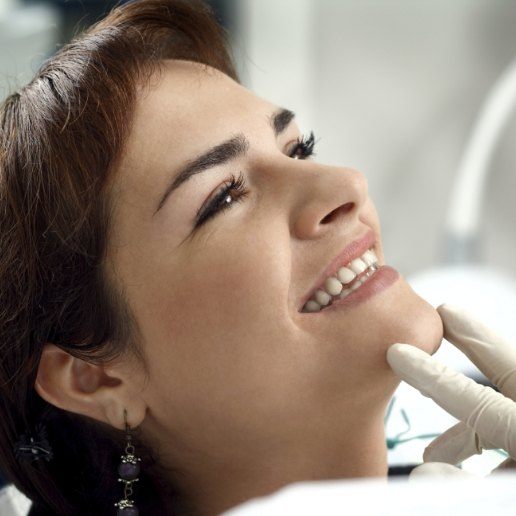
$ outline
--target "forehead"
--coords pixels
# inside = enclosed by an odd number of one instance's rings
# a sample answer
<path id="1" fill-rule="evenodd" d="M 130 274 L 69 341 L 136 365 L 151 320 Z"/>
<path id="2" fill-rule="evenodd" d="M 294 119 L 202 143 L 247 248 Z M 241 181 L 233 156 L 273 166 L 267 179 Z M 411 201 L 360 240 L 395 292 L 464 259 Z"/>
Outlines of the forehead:
<path id="1" fill-rule="evenodd" d="M 128 136 L 112 179 L 112 200 L 115 208 L 116 234 L 120 236 L 136 230 L 134 220 L 138 221 L 138 227 L 149 236 L 147 224 L 151 223 L 150 217 L 166 185 L 182 165 L 188 160 L 236 133 L 243 132 L 251 139 L 259 139 L 266 131 L 271 132 L 269 116 L 277 109 L 275 105 L 257 96 L 220 71 L 189 61 L 167 60 L 160 71 L 138 92 Z"/>
<path id="2" fill-rule="evenodd" d="M 275 109 L 275 105 L 257 96 L 225 74 L 211 67 L 190 61 L 174 60 L 165 60 L 159 72 L 138 92 L 128 136 L 113 179 L 115 191 L 129 190 L 134 199 L 134 186 L 138 184 L 139 195 L 157 195 L 146 188 L 164 187 L 165 175 L 169 177 L 181 164 L 238 132 L 243 132 L 250 138 L 270 129 L 269 117 Z"/>
<path id="3" fill-rule="evenodd" d="M 156 80 L 151 81 L 149 87 L 143 89 L 137 99 L 129 143 L 134 140 L 139 142 L 150 137 L 160 139 L 165 136 L 179 142 L 200 138 L 206 142 L 210 130 L 222 134 L 232 129 L 227 126 L 229 120 L 242 120 L 246 114 L 251 112 L 256 116 L 261 111 L 269 113 L 273 105 L 258 97 L 228 76 L 214 68 L 189 61 L 169 60 L 163 62 L 163 67 Z"/>
<path id="4" fill-rule="evenodd" d="M 165 185 L 166 177 L 170 177 L 186 161 L 236 133 L 243 132 L 250 139 L 270 130 L 270 115 L 278 107 L 259 97 L 219 70 L 190 61 L 165 60 L 161 69 L 138 93 L 127 139 L 118 164 L 114 180 L 114 187 L 133 192 L 136 184 L 140 193 L 144 194 L 145 184 L 154 190 Z M 157 195 L 148 191 L 144 195 Z"/>

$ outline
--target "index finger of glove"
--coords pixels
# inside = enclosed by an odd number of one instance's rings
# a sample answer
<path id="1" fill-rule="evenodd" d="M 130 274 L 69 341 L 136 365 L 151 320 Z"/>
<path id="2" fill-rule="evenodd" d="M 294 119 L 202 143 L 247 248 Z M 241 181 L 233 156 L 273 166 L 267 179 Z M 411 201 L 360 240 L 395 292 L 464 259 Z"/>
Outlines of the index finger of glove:
<path id="1" fill-rule="evenodd" d="M 444 338 L 455 346 L 468 357 L 491 382 L 505 395 L 516 401 L 516 346 L 510 343 L 469 313 L 461 308 L 442 303 L 437 309 L 443 323 Z"/>
<path id="2" fill-rule="evenodd" d="M 468 377 L 449 368 L 415 346 L 397 343 L 389 347 L 387 354 L 387 360 L 399 377 L 417 389 L 424 395 L 433 399 L 438 405 L 471 428 L 482 438 L 497 447 L 505 449 L 511 456 L 516 458 L 516 403 L 490 387 L 480 385 Z"/>

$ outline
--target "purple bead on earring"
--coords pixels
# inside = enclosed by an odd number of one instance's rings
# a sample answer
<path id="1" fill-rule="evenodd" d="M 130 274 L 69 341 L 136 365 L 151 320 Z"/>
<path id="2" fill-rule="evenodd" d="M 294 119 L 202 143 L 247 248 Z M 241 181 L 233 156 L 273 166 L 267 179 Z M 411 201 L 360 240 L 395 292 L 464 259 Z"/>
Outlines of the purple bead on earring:
<path id="1" fill-rule="evenodd" d="M 140 463 L 141 459 L 134 455 L 134 447 L 131 441 L 132 437 L 130 433 L 130 428 L 127 422 L 127 412 L 124 408 L 124 418 L 125 422 L 127 443 L 125 449 L 125 455 L 121 456 L 122 461 L 118 467 L 118 472 L 120 476 L 119 482 L 124 482 L 124 498 L 118 502 L 114 504 L 118 509 L 117 516 L 138 516 L 139 512 L 133 501 L 128 497 L 132 495 L 132 483 L 138 481 L 138 477 L 140 472 Z"/>

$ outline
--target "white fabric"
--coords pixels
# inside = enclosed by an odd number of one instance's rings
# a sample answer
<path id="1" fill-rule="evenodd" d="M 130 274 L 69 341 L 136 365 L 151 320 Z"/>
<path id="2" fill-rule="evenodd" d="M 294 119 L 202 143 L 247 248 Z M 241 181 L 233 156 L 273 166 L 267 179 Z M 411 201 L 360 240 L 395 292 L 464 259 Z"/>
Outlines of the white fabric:
<path id="1" fill-rule="evenodd" d="M 284 514 L 334 516 L 345 514 L 358 514 L 365 516 L 439 516 L 446 514 L 470 516 L 484 516 L 489 513 L 498 516 L 513 516 L 516 505 L 516 472 L 498 472 L 497 474 L 483 478 L 466 479 L 451 477 L 421 477 L 408 483 L 405 478 L 391 478 L 388 483 L 378 479 L 300 482 L 289 485 L 268 496 L 255 498 L 225 512 L 221 516 L 284 516 Z M 10 484 L 0 490 L 0 516 L 26 516 L 32 502 Z"/>
<path id="2" fill-rule="evenodd" d="M 32 503 L 29 499 L 14 487 L 14 485 L 10 484 L 0 490 L 0 516 L 26 516 L 28 513 Z"/>
<path id="3" fill-rule="evenodd" d="M 345 514 L 354 514 L 362 516 L 440 516 L 447 514 L 470 516 L 484 516 L 488 514 L 499 516 L 514 516 L 516 505 L 516 472 L 505 473 L 501 472 L 493 476 L 468 479 L 452 477 L 422 477 L 409 483 L 405 478 L 394 478 L 388 482 L 379 479 L 301 482 L 291 484 L 268 496 L 253 499 L 223 513 L 222 516 L 282 516 L 286 514 L 305 515 L 341 516 Z"/>

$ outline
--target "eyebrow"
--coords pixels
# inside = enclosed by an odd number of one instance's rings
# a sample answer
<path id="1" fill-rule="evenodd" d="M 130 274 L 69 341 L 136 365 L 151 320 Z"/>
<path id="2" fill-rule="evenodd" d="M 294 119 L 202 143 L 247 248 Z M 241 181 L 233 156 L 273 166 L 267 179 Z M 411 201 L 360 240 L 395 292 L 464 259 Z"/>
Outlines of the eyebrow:
<path id="1" fill-rule="evenodd" d="M 158 212 L 172 192 L 196 174 L 203 172 L 211 168 L 228 162 L 246 154 L 249 147 L 249 142 L 243 133 L 240 133 L 211 148 L 187 163 L 167 186 L 153 215 Z M 294 117 L 295 113 L 285 108 L 280 108 L 267 118 L 274 132 L 275 138 L 284 132 Z"/>

